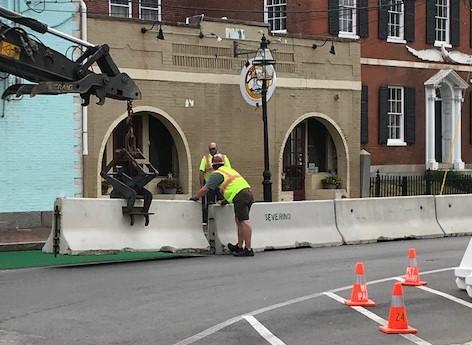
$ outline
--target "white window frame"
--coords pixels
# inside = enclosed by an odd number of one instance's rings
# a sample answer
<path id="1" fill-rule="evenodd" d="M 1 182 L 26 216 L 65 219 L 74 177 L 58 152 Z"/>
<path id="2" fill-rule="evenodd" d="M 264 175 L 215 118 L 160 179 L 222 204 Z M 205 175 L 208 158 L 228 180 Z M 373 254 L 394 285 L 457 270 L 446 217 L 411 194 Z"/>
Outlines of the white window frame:
<path id="1" fill-rule="evenodd" d="M 139 18 L 142 19 L 143 19 L 142 11 L 143 9 L 148 10 L 153 10 L 157 11 L 158 15 L 156 20 L 160 22 L 162 21 L 161 8 L 161 0 L 158 0 L 157 7 L 142 6 L 142 0 L 139 0 Z"/>
<path id="2" fill-rule="evenodd" d="M 109 0 L 109 16 L 112 16 L 112 7 L 124 7 L 128 8 L 128 18 L 132 18 L 132 5 L 131 0 L 128 0 L 128 4 L 126 5 L 121 4 L 113 3 L 113 0 Z M 127 18 L 125 17 L 118 17 L 121 18 Z M 116 17 L 115 15 L 114 17 Z"/>
<path id="3" fill-rule="evenodd" d="M 404 21 L 405 17 L 404 2 L 400 2 L 400 0 L 389 0 L 387 12 L 388 20 L 388 25 L 387 29 L 388 33 L 387 38 L 387 42 L 396 43 L 401 43 L 403 44 L 407 42 L 404 38 Z M 391 26 L 394 25 L 398 26 L 399 34 L 398 36 L 391 36 Z M 392 24 L 391 20 L 394 15 L 396 15 L 398 19 L 398 23 Z M 395 11 L 391 10 L 395 7 Z M 399 11 L 396 7 L 399 6 Z"/>
<path id="4" fill-rule="evenodd" d="M 434 21 L 435 41 L 434 46 L 441 47 L 439 46 L 452 47 L 450 40 L 449 35 L 450 37 L 450 24 L 451 20 L 450 15 L 450 0 L 435 0 L 435 12 Z M 438 27 L 438 20 L 445 20 L 445 28 L 443 29 L 445 34 L 445 40 L 438 40 L 438 31 L 440 30 Z M 438 5 L 444 6 L 445 3 L 446 16 L 438 17 L 438 10 L 437 12 Z"/>
<path id="5" fill-rule="evenodd" d="M 287 13 L 285 9 L 285 15 L 280 17 L 275 18 L 277 19 L 271 18 L 269 18 L 269 7 L 285 6 L 285 8 L 287 8 L 287 4 L 289 0 L 271 0 L 272 2 L 277 1 L 282 2 L 278 4 L 267 5 L 269 0 L 264 0 L 264 22 L 270 24 L 270 20 L 279 20 L 281 21 L 284 17 L 286 22 L 287 18 Z M 286 27 L 283 29 L 275 30 L 271 30 L 271 32 L 276 33 L 287 33 L 287 29 Z M 273 25 L 271 25 L 271 29 L 272 28 Z"/>
<path id="6" fill-rule="evenodd" d="M 339 32 L 338 37 L 348 38 L 359 39 L 359 37 L 357 34 L 357 0 L 339 0 L 338 4 L 339 6 Z M 343 28 L 342 21 L 346 19 L 341 15 L 344 14 L 343 8 L 345 7 L 345 2 L 349 2 L 353 1 L 352 12 L 352 31 L 343 31 L 342 28 Z"/>
<path id="7" fill-rule="evenodd" d="M 405 115 L 405 96 L 404 87 L 398 86 L 388 86 L 388 110 L 387 114 L 388 120 L 387 127 L 388 133 L 387 146 L 405 146 L 407 145 L 404 139 L 405 137 L 405 129 L 404 125 Z M 399 138 L 391 138 L 391 116 L 395 116 L 399 118 L 399 124 L 396 125 L 395 128 L 399 128 Z M 400 101 L 400 112 L 392 111 L 392 102 L 397 102 Z M 391 94 L 392 90 L 400 91 L 399 95 L 401 99 L 395 98 L 396 99 L 391 98 Z"/>

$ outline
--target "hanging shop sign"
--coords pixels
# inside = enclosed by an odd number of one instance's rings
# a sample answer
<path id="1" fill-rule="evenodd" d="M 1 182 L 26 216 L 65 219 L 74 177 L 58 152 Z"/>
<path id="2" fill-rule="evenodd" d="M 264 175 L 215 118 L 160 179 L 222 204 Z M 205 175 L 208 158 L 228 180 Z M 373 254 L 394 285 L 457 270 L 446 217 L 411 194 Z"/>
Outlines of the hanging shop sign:
<path id="1" fill-rule="evenodd" d="M 240 90 L 243 97 L 246 102 L 252 106 L 258 107 L 262 105 L 262 81 L 257 80 L 255 67 L 252 63 L 253 59 L 249 59 L 243 67 L 241 71 L 240 78 Z M 276 88 L 276 74 L 274 70 L 272 80 L 268 81 L 269 86 L 267 92 L 267 101 L 269 101 Z M 275 68 L 271 65 L 266 67 L 272 69 Z"/>

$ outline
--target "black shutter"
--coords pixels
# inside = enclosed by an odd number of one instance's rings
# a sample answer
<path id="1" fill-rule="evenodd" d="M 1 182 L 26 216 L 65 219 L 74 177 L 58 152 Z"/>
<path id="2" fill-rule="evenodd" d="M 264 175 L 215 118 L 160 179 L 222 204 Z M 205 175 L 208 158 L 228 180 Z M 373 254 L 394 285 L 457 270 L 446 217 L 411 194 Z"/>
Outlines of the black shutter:
<path id="1" fill-rule="evenodd" d="M 388 87 L 380 87 L 379 92 L 379 144 L 387 144 L 388 134 L 388 100 L 389 92 Z"/>
<path id="2" fill-rule="evenodd" d="M 339 0 L 329 0 L 328 4 L 329 16 L 329 34 L 337 36 L 339 33 Z"/>
<path id="3" fill-rule="evenodd" d="M 358 24 L 357 22 L 358 28 L 358 32 L 357 32 L 360 37 L 368 37 L 369 30 L 368 11 L 368 0 L 359 0 L 358 5 Z"/>
<path id="4" fill-rule="evenodd" d="M 378 22 L 379 26 L 378 28 L 379 34 L 379 38 L 385 40 L 387 39 L 388 35 L 388 14 L 389 4 L 388 0 L 380 0 L 379 15 Z"/>
<path id="5" fill-rule="evenodd" d="M 361 144 L 367 144 L 368 142 L 368 86 L 364 85 L 362 86 L 361 99 Z"/>
<path id="6" fill-rule="evenodd" d="M 415 125 L 416 93 L 416 89 L 412 88 L 404 87 L 404 95 L 405 101 L 404 110 L 405 114 L 404 118 L 405 132 L 405 141 L 410 145 L 415 143 Z"/>
<path id="7" fill-rule="evenodd" d="M 426 42 L 431 45 L 434 45 L 435 40 L 436 36 L 435 29 L 435 15 L 436 11 L 435 4 L 435 0 L 427 0 L 426 3 Z"/>
<path id="8" fill-rule="evenodd" d="M 413 0 L 404 0 L 404 39 L 408 42 L 413 42 L 415 39 L 415 1 Z"/>
<path id="9" fill-rule="evenodd" d="M 470 92 L 469 103 L 470 121 L 469 127 L 470 127 L 469 139 L 469 143 L 472 144 L 472 91 Z"/>
<path id="10" fill-rule="evenodd" d="M 458 1 L 450 1 L 450 38 L 450 42 L 452 46 L 459 46 L 460 44 L 460 1 L 456 0 Z"/>

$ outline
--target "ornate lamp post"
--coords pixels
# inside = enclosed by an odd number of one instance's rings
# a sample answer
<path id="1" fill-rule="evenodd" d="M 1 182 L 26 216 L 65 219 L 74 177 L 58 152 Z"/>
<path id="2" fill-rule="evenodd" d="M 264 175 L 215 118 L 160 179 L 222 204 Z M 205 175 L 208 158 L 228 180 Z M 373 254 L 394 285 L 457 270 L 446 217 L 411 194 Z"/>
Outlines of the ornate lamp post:
<path id="1" fill-rule="evenodd" d="M 256 72 L 256 77 L 259 83 L 261 83 L 262 107 L 263 115 L 264 137 L 264 161 L 263 184 L 263 197 L 265 202 L 272 202 L 272 185 L 269 158 L 268 128 L 267 117 L 267 91 L 274 76 L 275 71 L 273 66 L 276 62 L 268 46 L 268 42 L 264 34 L 261 39 L 260 46 L 256 53 L 256 55 L 252 62 Z"/>

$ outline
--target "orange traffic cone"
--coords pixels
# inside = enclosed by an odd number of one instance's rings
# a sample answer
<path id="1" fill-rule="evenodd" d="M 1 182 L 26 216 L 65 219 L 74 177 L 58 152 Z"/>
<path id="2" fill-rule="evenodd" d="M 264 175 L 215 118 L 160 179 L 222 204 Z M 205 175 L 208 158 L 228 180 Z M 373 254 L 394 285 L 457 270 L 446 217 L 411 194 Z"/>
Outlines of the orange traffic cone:
<path id="1" fill-rule="evenodd" d="M 393 285 L 391 305 L 389 311 L 389 317 L 387 325 L 379 326 L 379 329 L 383 332 L 389 334 L 400 334 L 415 333 L 418 331 L 416 329 L 411 327 L 408 325 L 407 312 L 406 308 L 404 304 L 402 283 L 398 282 Z"/>
<path id="2" fill-rule="evenodd" d="M 419 269 L 417 265 L 416 255 L 416 251 L 415 248 L 409 248 L 408 259 L 409 257 L 409 265 L 406 270 L 406 273 L 402 282 L 403 285 L 412 286 L 418 286 L 425 285 L 428 283 L 420 280 L 420 276 Z"/>
<path id="3" fill-rule="evenodd" d="M 351 299 L 345 300 L 345 304 L 349 306 L 362 306 L 366 307 L 375 306 L 375 302 L 368 298 L 368 292 L 367 287 L 365 281 L 365 273 L 364 264 L 361 262 L 357 262 L 355 268 L 355 272 L 356 280 L 353 284 L 352 290 Z"/>

